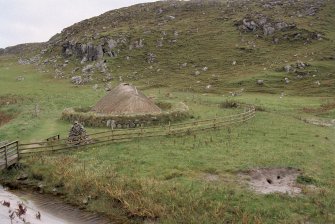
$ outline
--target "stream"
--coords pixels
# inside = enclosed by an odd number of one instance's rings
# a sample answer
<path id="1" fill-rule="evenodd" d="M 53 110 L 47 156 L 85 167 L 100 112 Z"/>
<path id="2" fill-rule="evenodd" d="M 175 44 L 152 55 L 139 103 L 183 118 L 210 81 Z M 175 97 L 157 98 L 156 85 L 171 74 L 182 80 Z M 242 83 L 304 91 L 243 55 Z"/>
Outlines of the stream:
<path id="1" fill-rule="evenodd" d="M 73 206 L 64 203 L 61 199 L 52 196 L 29 192 L 17 191 L 10 191 L 0 186 L 0 224 L 19 224 L 23 223 L 38 224 L 106 224 L 113 223 L 108 219 L 93 213 L 87 212 Z"/>

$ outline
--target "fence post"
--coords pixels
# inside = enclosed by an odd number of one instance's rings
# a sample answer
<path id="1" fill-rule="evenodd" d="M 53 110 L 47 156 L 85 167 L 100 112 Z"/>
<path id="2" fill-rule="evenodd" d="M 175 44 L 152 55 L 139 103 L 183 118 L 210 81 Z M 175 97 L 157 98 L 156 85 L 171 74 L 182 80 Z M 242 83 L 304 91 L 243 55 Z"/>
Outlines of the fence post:
<path id="1" fill-rule="evenodd" d="M 242 122 L 240 123 L 244 123 L 246 120 L 246 114 L 249 112 L 247 111 L 249 110 L 245 109 L 243 114 L 242 117 Z"/>
<path id="2" fill-rule="evenodd" d="M 5 163 L 6 169 L 8 168 L 8 164 L 7 151 L 7 145 L 5 145 L 5 161 L 6 165 Z"/>
<path id="3" fill-rule="evenodd" d="M 16 142 L 16 147 L 18 159 L 17 157 L 18 161 L 20 158 L 19 146 L 19 142 L 17 140 Z"/>
<path id="4" fill-rule="evenodd" d="M 141 123 L 141 136 L 143 139 L 143 125 Z"/>

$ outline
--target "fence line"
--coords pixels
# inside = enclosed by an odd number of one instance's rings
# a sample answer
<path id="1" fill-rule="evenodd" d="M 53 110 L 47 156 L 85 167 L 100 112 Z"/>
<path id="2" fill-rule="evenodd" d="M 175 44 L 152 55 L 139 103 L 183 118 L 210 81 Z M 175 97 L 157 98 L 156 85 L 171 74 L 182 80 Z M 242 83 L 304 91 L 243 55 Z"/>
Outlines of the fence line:
<path id="1" fill-rule="evenodd" d="M 157 127 L 141 128 L 122 130 L 118 129 L 90 134 L 91 140 L 84 142 L 77 142 L 71 143 L 67 142 L 67 139 L 60 139 L 59 137 L 54 141 L 49 141 L 30 143 L 20 144 L 18 145 L 20 154 L 28 154 L 42 152 L 51 152 L 71 149 L 80 147 L 100 144 L 110 142 L 117 142 L 130 141 L 134 139 L 176 135 L 189 133 L 199 131 L 214 129 L 225 126 L 233 125 L 245 122 L 251 119 L 255 116 L 255 107 L 249 105 L 244 112 L 238 114 L 195 121 Z"/>

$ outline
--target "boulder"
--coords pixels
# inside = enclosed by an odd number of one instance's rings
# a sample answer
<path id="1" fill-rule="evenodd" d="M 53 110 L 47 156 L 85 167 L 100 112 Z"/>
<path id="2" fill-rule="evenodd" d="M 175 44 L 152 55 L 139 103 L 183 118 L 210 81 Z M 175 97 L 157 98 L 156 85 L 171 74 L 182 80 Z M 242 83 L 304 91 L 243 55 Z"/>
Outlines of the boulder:
<path id="1" fill-rule="evenodd" d="M 93 72 L 94 68 L 95 67 L 91 64 L 88 65 L 84 67 L 83 66 L 82 72 L 85 73 L 89 73 Z"/>
<path id="2" fill-rule="evenodd" d="M 264 80 L 257 80 L 257 82 L 255 82 L 259 85 L 264 85 Z"/>
<path id="3" fill-rule="evenodd" d="M 252 21 L 249 20 L 249 21 L 246 19 L 244 19 L 242 20 L 243 24 L 242 28 L 247 31 L 254 31 L 256 30 L 258 26 L 257 25 L 254 21 L 250 20 Z"/>
<path id="4" fill-rule="evenodd" d="M 275 32 L 275 28 L 270 25 L 267 25 L 263 27 L 263 32 L 264 36 L 270 36 L 274 34 Z"/>
<path id="5" fill-rule="evenodd" d="M 286 72 L 287 73 L 291 72 L 292 70 L 293 72 L 293 69 L 291 65 L 286 65 L 285 64 L 284 69 Z"/>
<path id="6" fill-rule="evenodd" d="M 290 80 L 286 77 L 285 76 L 284 80 L 286 84 L 289 84 L 290 82 Z"/>
<path id="7" fill-rule="evenodd" d="M 82 77 L 80 76 L 75 76 L 71 78 L 71 83 L 75 84 L 76 85 L 81 85 L 82 83 Z"/>

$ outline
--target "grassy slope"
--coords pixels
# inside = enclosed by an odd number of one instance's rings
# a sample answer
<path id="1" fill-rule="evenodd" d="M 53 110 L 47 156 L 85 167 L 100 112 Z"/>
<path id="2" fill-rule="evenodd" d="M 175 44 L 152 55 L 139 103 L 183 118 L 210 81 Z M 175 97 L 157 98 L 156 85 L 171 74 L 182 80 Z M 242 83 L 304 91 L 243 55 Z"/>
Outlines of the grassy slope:
<path id="1" fill-rule="evenodd" d="M 59 155 L 27 158 L 21 162 L 29 166 L 23 172 L 28 172 L 32 182 L 42 180 L 50 191 L 56 186 L 60 191 L 67 194 L 68 199 L 80 204 L 82 200 L 89 196 L 93 198 L 86 207 L 90 209 L 105 212 L 120 222 L 128 221 L 137 222 L 139 219 L 124 219 L 130 214 L 148 217 L 159 217 L 162 223 L 186 222 L 218 223 L 228 221 L 238 222 L 242 221 L 268 223 L 278 222 L 295 223 L 301 221 L 334 222 L 334 183 L 332 178 L 334 174 L 334 128 L 317 127 L 295 118 L 305 116 L 301 111 L 303 107 L 317 108 L 322 104 L 335 100 L 331 97 L 312 97 L 288 96 L 281 99 L 276 95 L 253 93 L 234 98 L 239 101 L 258 105 L 264 107 L 266 111 L 258 113 L 256 118 L 247 124 L 229 130 L 225 129 L 176 138 L 157 138 L 112 145 Z M 16 66 L 10 58 L 2 58 L 1 75 L 1 95 L 15 94 L 26 99 L 18 105 L 3 106 L 3 110 L 11 109 L 20 112 L 16 119 L 1 128 L 1 138 L 13 138 L 20 135 L 20 140 L 42 139 L 60 132 L 65 135 L 70 125 L 58 120 L 63 108 L 67 106 L 87 106 L 92 104 L 104 93 L 90 88 L 74 88 L 65 82 L 52 80 L 40 73 L 36 73 L 30 66 Z M 316 182 L 317 190 L 304 186 L 304 194 L 296 198 L 279 195 L 262 196 L 253 193 L 240 181 L 236 173 L 242 170 L 258 167 L 289 167 L 301 168 L 305 175 L 313 178 Z M 224 114 L 235 112 L 216 109 L 216 104 L 230 98 L 214 94 L 205 95 L 185 92 L 172 92 L 172 96 L 187 103 L 195 115 L 203 118 L 220 113 Z M 149 89 L 145 93 L 162 97 L 171 89 Z M 39 102 L 41 109 L 40 117 L 35 118 L 31 116 L 35 102 Z M 219 181 L 210 182 L 204 177 L 209 174 L 219 175 Z M 17 74 L 24 74 L 26 79 L 21 82 L 14 81 Z M 112 207 L 112 198 L 120 200 L 120 206 Z M 16 176 L 15 170 L 6 174 Z"/>
<path id="2" fill-rule="evenodd" d="M 334 64 L 332 60 L 320 60 L 334 55 L 335 49 L 333 44 L 335 39 L 333 25 L 335 21 L 333 14 L 335 7 L 332 1 L 325 1 L 326 6 L 321 9 L 316 16 L 296 17 L 297 12 L 312 3 L 298 2 L 296 6 L 290 6 L 283 8 L 278 6 L 273 9 L 264 9 L 258 1 L 245 3 L 235 3 L 229 9 L 225 3 L 204 3 L 198 4 L 190 2 L 160 2 L 130 7 L 108 12 L 100 16 L 83 21 L 65 29 L 56 39 L 61 40 L 60 44 L 47 46 L 48 52 L 42 56 L 42 60 L 61 55 L 61 43 L 68 41 L 76 41 L 80 43 L 86 43 L 91 42 L 97 44 L 104 38 L 113 38 L 126 37 L 127 43 L 116 48 L 120 51 L 116 58 L 105 57 L 109 70 L 117 81 L 120 75 L 125 81 L 142 85 L 146 87 L 164 86 L 176 90 L 183 90 L 187 88 L 192 91 L 201 92 L 225 93 L 228 89 L 233 90 L 244 88 L 248 91 L 275 93 L 285 92 L 302 95 L 329 95 L 334 94 Z M 272 44 L 272 37 L 261 38 L 255 36 L 263 32 L 253 33 L 240 33 L 234 24 L 249 15 L 255 15 L 260 13 L 267 16 L 275 21 L 283 21 L 296 24 L 298 30 L 293 32 L 312 32 L 324 34 L 323 40 L 314 40 L 304 45 L 305 40 L 295 41 L 280 40 L 279 44 Z M 311 71 L 317 70 L 315 78 L 311 76 L 301 80 L 297 79 L 294 74 L 273 71 L 288 64 L 293 64 L 299 60 L 312 65 L 307 69 Z M 75 75 L 81 75 L 81 69 L 73 75 L 70 74 L 74 67 L 83 67 L 78 59 L 71 57 L 69 66 L 63 68 L 63 59 L 59 58 L 56 64 L 43 70 L 49 70 L 52 76 L 55 69 L 64 70 L 64 74 L 69 77 Z M 144 48 L 130 50 L 129 46 L 139 39 L 143 40 Z M 146 59 L 149 52 L 156 54 L 156 61 L 149 65 Z M 102 76 L 96 71 L 93 84 L 101 82 Z M 265 85 L 261 87 L 256 84 L 257 79 L 265 79 Z M 286 86 L 283 80 L 287 76 L 292 82 Z M 157 41 L 163 38 L 163 47 L 157 47 Z M 315 81 L 320 81 L 324 88 L 318 88 Z M 282 37 L 284 33 L 278 32 L 274 37 Z M 166 18 L 171 15 L 175 16 L 174 21 Z M 207 72 L 201 71 L 204 66 L 209 67 Z M 202 73 L 198 76 L 192 75 L 198 70 Z M 182 63 L 189 63 L 185 68 L 181 68 Z M 163 13 L 158 15 L 158 9 L 163 9 Z M 211 85 L 211 90 L 206 89 L 206 85 Z M 174 31 L 178 31 L 178 36 L 174 36 Z M 125 60 L 128 55 L 131 60 Z M 236 66 L 231 64 L 236 60 Z"/>
<path id="3" fill-rule="evenodd" d="M 332 28 L 334 5 L 330 4 L 320 14 L 321 20 L 307 17 L 295 20 L 302 28 L 323 30 L 329 41 L 317 41 L 305 46 L 300 43 L 284 43 L 273 45 L 250 34 L 238 35 L 232 20 L 241 18 L 245 11 L 230 15 L 228 21 L 217 19 L 222 16 L 220 9 L 205 8 L 206 15 L 201 14 L 202 9 L 186 11 L 167 11 L 168 14 L 176 13 L 176 19 L 163 26 L 172 39 L 174 29 L 180 31 L 178 42 L 174 45 L 157 49 L 155 43 L 160 36 L 155 18 L 146 19 L 142 28 L 134 21 L 132 36 L 145 38 L 145 49 L 121 52 L 118 58 L 107 61 L 115 76 L 123 75 L 125 80 L 133 82 L 144 89 L 147 94 L 166 100 L 166 93 L 172 93 L 172 101 L 186 101 L 196 117 L 204 118 L 222 114 L 229 114 L 235 111 L 218 109 L 216 104 L 226 100 L 229 91 L 245 87 L 249 92 L 233 99 L 261 106 L 267 111 L 257 113 L 256 118 L 248 123 L 237 127 L 176 138 L 158 138 L 110 145 L 62 154 L 27 158 L 21 161 L 27 166 L 23 170 L 6 172 L 4 176 L 13 178 L 21 172 L 29 173 L 29 182 L 43 182 L 50 191 L 55 187 L 69 199 L 79 204 L 88 197 L 92 198 L 86 207 L 92 210 L 105 212 L 118 222 L 137 222 L 136 217 L 158 218 L 161 223 L 300 223 L 306 222 L 323 223 L 335 223 L 334 147 L 335 143 L 334 128 L 320 127 L 305 123 L 300 118 L 315 117 L 313 113 L 303 113 L 303 107 L 317 108 L 322 104 L 334 102 L 334 75 L 327 75 L 335 70 L 333 61 L 321 60 L 322 56 L 331 56 L 334 52 L 333 42 L 335 33 Z M 0 57 L 0 95 L 13 94 L 24 100 L 16 104 L 1 106 L 0 110 L 17 115 L 14 120 L 0 128 L 0 141 L 6 139 L 13 140 L 18 138 L 25 141 L 40 140 L 59 133 L 65 137 L 71 124 L 58 120 L 64 107 L 85 107 L 94 104 L 105 92 L 101 89 L 94 91 L 90 85 L 75 88 L 65 80 L 49 79 L 54 74 L 37 72 L 32 66 L 19 66 L 13 57 Z M 304 194 L 294 199 L 285 195 L 259 195 L 251 192 L 236 174 L 240 171 L 258 167 L 289 167 L 301 168 L 305 175 L 315 180 L 316 190 L 302 184 Z M 280 72 L 274 72 L 275 68 L 294 62 L 299 59 L 308 62 L 318 69 L 317 78 L 322 84 L 319 88 L 314 85 L 315 77 L 302 80 L 294 80 L 288 86 L 280 82 L 287 74 Z M 153 64 L 154 69 L 150 70 L 144 59 L 147 52 L 154 52 L 157 56 L 157 63 Z M 241 51 L 238 47 L 244 46 L 247 41 L 256 41 L 257 49 L 250 54 Z M 196 78 L 190 74 L 206 65 L 210 69 Z M 334 109 L 319 115 L 327 119 L 334 119 Z M 207 84 L 213 85 L 213 94 L 202 95 Z M 41 107 L 40 117 L 34 117 L 33 113 L 36 102 Z M 127 31 L 127 23 L 120 23 L 114 32 Z M 208 174 L 218 175 L 220 180 L 212 182 L 205 179 Z M 135 70 L 144 78 L 126 78 Z M 265 86 L 260 87 L 255 84 L 256 79 L 265 79 Z M 142 30 L 152 26 L 152 35 L 146 36 Z M 17 75 L 23 75 L 26 79 L 21 82 L 14 81 Z M 282 98 L 278 97 L 281 90 L 289 95 Z M 180 69 L 180 63 L 188 62 L 187 68 Z M 134 59 L 129 61 L 123 60 L 128 54 Z M 165 88 L 154 88 L 158 84 L 162 84 Z M 231 64 L 236 59 L 237 67 Z M 95 128 L 87 131 L 94 132 Z"/>

